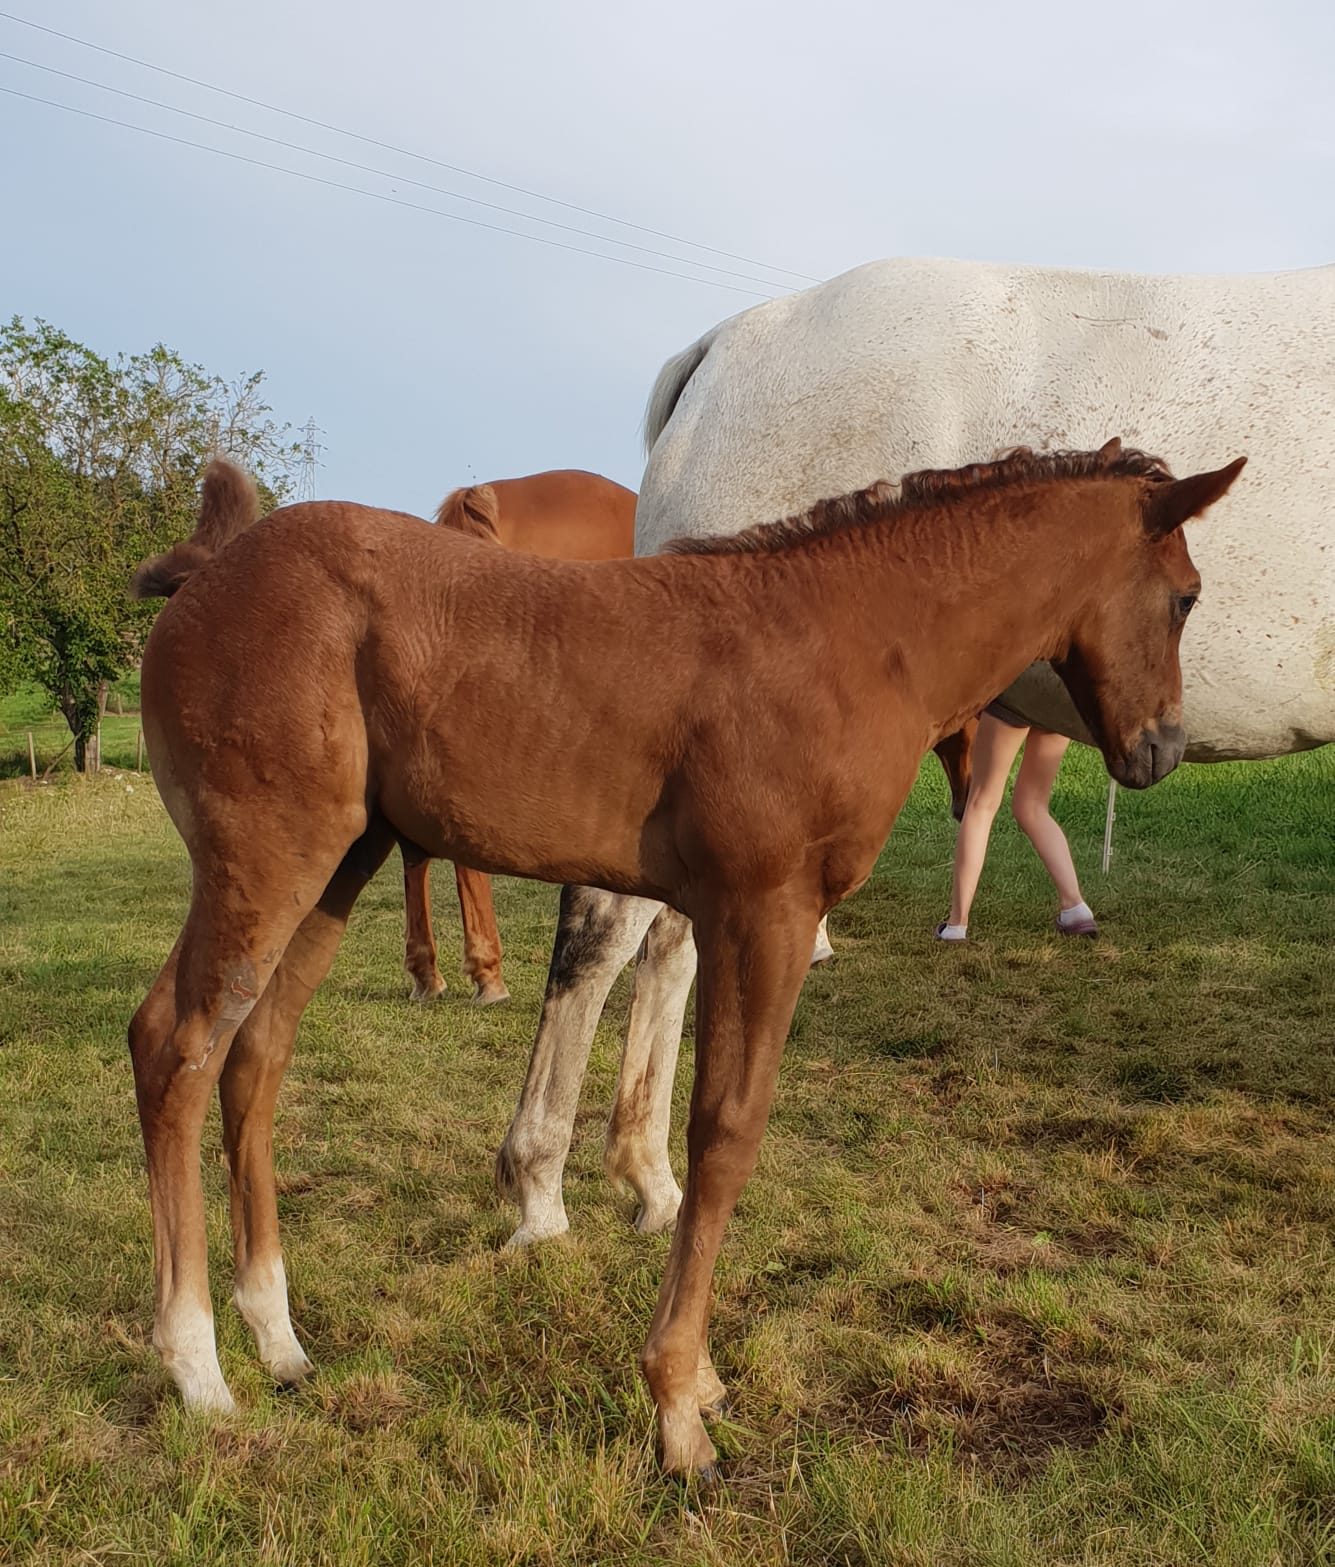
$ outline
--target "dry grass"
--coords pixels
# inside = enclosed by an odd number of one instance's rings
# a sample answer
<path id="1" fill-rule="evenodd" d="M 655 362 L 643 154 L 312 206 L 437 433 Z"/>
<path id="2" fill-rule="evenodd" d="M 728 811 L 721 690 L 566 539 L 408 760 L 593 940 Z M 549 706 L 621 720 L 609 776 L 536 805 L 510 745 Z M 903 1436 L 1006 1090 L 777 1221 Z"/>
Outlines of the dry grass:
<path id="1" fill-rule="evenodd" d="M 556 899 L 552 888 L 507 882 L 499 898 L 513 1006 L 477 1012 L 455 995 L 426 1010 L 405 1001 L 397 865 L 370 888 L 333 975 L 311 1008 L 280 1109 L 277 1145 L 294 1315 L 320 1373 L 295 1396 L 269 1386 L 229 1305 L 225 1201 L 215 1124 L 205 1153 L 221 1355 L 243 1413 L 212 1428 L 183 1415 L 148 1347 L 151 1289 L 147 1210 L 124 1029 L 182 917 L 188 869 L 150 786 L 132 778 L 0 794 L 0 1559 L 29 1562 L 516 1563 L 1221 1564 L 1256 1567 L 1335 1561 L 1335 1136 L 1335 963 L 1335 757 L 1319 755 L 1269 767 L 1185 770 L 1157 791 L 1121 801 L 1114 877 L 1096 873 L 1104 785 L 1087 759 L 1068 767 L 1060 800 L 1106 932 L 1096 944 L 1056 939 L 1042 877 L 1013 830 L 999 835 L 967 950 L 940 950 L 927 937 L 944 904 L 952 834 L 937 776 L 927 770 L 875 880 L 833 923 L 839 960 L 805 987 L 770 1131 L 725 1246 L 715 1317 L 715 1357 L 734 1394 L 723 1488 L 708 1494 L 663 1482 L 653 1464 L 650 1406 L 634 1370 L 667 1242 L 634 1236 L 628 1205 L 600 1179 L 600 1120 L 611 1094 L 624 983 L 596 1046 L 567 1187 L 573 1238 L 526 1257 L 498 1253 L 515 1217 L 491 1190 L 490 1163 L 516 1095 L 540 1000 Z M 442 952 L 458 942 L 442 897 Z"/>

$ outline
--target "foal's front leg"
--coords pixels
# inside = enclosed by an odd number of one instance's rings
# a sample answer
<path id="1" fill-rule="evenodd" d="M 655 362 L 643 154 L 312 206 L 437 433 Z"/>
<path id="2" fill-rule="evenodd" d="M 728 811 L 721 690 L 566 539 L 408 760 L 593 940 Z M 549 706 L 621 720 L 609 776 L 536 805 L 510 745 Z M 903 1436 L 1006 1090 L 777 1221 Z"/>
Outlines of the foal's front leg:
<path id="1" fill-rule="evenodd" d="M 819 912 L 814 897 L 792 892 L 701 914 L 696 926 L 700 963 L 697 992 L 696 1071 L 687 1136 L 688 1168 L 686 1188 L 642 1365 L 656 1404 L 663 1464 L 672 1473 L 711 1471 L 717 1456 L 701 1420 L 701 1407 L 717 1405 L 723 1392 L 708 1355 L 707 1330 L 714 1267 L 727 1220 L 754 1166 L 777 1077 L 782 1048 L 809 960 Z"/>

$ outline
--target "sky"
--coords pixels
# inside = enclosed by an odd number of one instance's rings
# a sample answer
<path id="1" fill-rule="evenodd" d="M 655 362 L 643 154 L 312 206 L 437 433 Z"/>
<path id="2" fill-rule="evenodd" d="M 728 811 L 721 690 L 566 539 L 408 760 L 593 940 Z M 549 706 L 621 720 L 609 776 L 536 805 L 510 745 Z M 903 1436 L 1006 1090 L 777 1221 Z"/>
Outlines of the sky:
<path id="1" fill-rule="evenodd" d="M 1335 6 L 1328 0 L 1129 0 L 1115 8 L 1045 3 L 793 3 L 488 0 L 484 3 L 233 0 L 225 7 L 138 0 L 0 0 L 0 293 L 0 313 L 44 318 L 107 355 L 164 343 L 229 379 L 261 368 L 278 418 L 321 427 L 317 494 L 429 513 L 452 486 L 558 467 L 587 467 L 637 485 L 643 405 L 660 364 L 728 314 L 880 256 L 918 255 L 1162 272 L 1274 270 L 1335 262 Z M 228 151 L 231 159 L 31 101 L 36 96 Z M 14 16 L 132 58 L 135 64 L 12 20 Z M 597 256 L 477 226 L 517 229 Z M 155 101 L 117 97 L 72 75 Z"/>

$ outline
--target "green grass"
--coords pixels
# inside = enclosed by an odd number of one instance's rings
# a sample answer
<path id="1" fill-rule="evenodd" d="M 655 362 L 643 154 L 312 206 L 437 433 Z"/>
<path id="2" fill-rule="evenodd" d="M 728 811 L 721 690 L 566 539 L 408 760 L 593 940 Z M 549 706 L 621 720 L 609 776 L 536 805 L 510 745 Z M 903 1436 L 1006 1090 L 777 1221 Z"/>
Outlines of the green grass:
<path id="1" fill-rule="evenodd" d="M 131 776 L 0 792 L 0 1562 L 487 1563 L 1114 1564 L 1274 1567 L 1335 1561 L 1335 855 L 1335 752 L 1264 766 L 1185 770 L 1143 797 L 1121 794 L 1113 876 L 1097 871 L 1106 785 L 1087 754 L 1070 759 L 1057 797 L 1105 934 L 1094 944 L 1055 937 L 1049 887 L 1013 825 L 1000 823 L 965 950 L 941 949 L 929 936 L 946 903 L 952 835 L 939 776 L 928 766 L 873 882 L 831 921 L 838 959 L 805 986 L 759 1166 L 730 1228 L 719 1273 L 713 1353 L 734 1394 L 732 1424 L 715 1430 L 727 1478 L 713 1493 L 663 1481 L 654 1464 L 650 1405 L 634 1368 L 668 1243 L 633 1234 L 630 1205 L 600 1178 L 600 1124 L 610 1099 L 627 984 L 620 981 L 594 1052 L 567 1183 L 572 1237 L 527 1256 L 498 1252 L 516 1217 L 492 1192 L 490 1166 L 521 1082 L 549 955 L 555 889 L 509 881 L 498 889 L 512 1006 L 479 1012 L 454 994 L 429 1009 L 405 1001 L 398 862 L 368 889 L 333 974 L 310 1008 L 279 1109 L 276 1146 L 294 1316 L 319 1373 L 296 1395 L 269 1386 L 228 1298 L 228 1234 L 216 1119 L 207 1133 L 205 1169 L 221 1358 L 243 1413 L 212 1427 L 184 1415 L 152 1356 L 149 1220 L 124 1030 L 184 915 L 189 868 L 148 780 Z M 457 919 L 442 892 L 437 907 L 445 972 L 457 965 Z"/>

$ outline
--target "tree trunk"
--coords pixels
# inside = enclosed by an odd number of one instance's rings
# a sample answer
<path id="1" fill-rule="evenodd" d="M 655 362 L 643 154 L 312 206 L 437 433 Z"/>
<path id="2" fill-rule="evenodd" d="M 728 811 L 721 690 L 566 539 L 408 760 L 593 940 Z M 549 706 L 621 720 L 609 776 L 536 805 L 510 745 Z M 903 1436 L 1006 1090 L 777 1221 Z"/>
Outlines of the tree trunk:
<path id="1" fill-rule="evenodd" d="M 65 689 L 60 705 L 74 738 L 74 764 L 76 771 L 84 773 L 97 771 L 100 765 L 99 727 L 106 710 L 108 695 L 108 682 L 98 682 L 94 692 L 86 688 L 77 692 Z"/>

